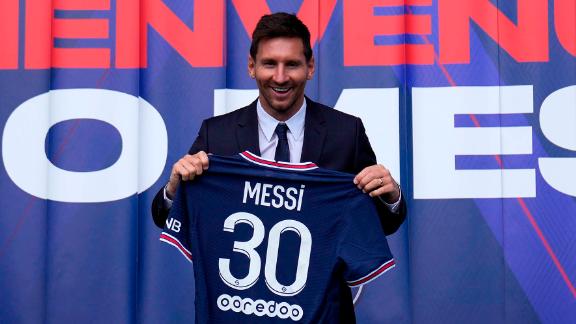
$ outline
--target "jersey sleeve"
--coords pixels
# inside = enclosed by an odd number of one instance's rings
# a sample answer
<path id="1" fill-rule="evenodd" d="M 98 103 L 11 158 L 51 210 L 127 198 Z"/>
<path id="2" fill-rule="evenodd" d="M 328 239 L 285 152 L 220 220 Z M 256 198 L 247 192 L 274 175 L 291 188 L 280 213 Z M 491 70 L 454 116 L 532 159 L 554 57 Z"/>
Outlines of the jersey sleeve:
<path id="1" fill-rule="evenodd" d="M 160 236 L 160 241 L 167 243 L 178 249 L 188 261 L 192 262 L 190 230 L 190 226 L 192 222 L 191 216 L 189 208 L 187 190 L 189 186 L 189 182 L 182 182 L 178 189 L 163 230 Z"/>
<path id="2" fill-rule="evenodd" d="M 383 231 L 374 205 L 370 198 L 366 195 L 359 192 L 353 198 L 349 200 L 348 211 L 345 217 L 345 226 L 343 238 L 339 247 L 339 256 L 345 265 L 344 277 L 350 287 L 360 286 L 369 282 L 391 269 L 396 265 L 388 245 L 386 237 Z"/>

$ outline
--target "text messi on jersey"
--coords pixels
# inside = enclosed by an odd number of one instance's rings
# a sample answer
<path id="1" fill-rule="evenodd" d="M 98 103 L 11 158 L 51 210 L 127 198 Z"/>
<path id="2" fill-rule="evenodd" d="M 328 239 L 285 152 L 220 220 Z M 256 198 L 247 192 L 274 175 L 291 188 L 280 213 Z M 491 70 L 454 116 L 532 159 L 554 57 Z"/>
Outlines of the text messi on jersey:
<path id="1" fill-rule="evenodd" d="M 278 208 L 285 208 L 289 210 L 295 210 L 300 211 L 301 209 L 305 186 L 301 185 L 300 189 L 293 187 L 289 187 L 285 188 L 284 186 L 261 183 L 252 184 L 248 181 L 246 181 L 244 186 L 243 203 L 247 203 L 251 200 L 256 205 Z"/>

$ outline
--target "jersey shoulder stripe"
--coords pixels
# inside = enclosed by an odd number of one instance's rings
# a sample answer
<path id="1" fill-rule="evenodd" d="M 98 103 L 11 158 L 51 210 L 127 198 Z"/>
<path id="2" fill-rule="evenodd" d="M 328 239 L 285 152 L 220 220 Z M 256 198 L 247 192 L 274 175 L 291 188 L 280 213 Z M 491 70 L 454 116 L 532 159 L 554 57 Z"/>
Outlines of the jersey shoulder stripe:
<path id="1" fill-rule="evenodd" d="M 316 169 L 318 168 L 316 164 L 310 162 L 300 163 L 295 163 L 279 162 L 262 158 L 248 151 L 245 151 L 239 154 L 248 161 L 255 164 L 268 167 L 287 170 L 305 171 L 310 170 Z"/>
<path id="2" fill-rule="evenodd" d="M 363 277 L 352 281 L 347 282 L 348 286 L 352 287 L 361 286 L 370 282 L 391 269 L 395 267 L 395 263 L 394 259 L 392 259 L 387 261 L 375 270 Z"/>
<path id="3" fill-rule="evenodd" d="M 183 245 L 178 239 L 171 235 L 165 232 L 162 232 L 160 237 L 160 241 L 162 241 L 171 245 L 177 248 L 184 256 L 188 261 L 192 262 L 192 255 L 190 251 L 183 246 Z"/>

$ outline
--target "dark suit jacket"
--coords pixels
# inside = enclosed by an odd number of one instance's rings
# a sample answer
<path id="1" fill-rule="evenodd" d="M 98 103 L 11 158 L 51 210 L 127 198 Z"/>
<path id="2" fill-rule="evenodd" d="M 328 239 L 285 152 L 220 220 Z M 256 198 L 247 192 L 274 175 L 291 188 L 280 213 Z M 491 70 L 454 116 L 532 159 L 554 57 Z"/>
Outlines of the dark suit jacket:
<path id="1" fill-rule="evenodd" d="M 376 164 L 376 159 L 365 132 L 364 127 L 360 119 L 315 102 L 306 97 L 307 103 L 304 132 L 304 140 L 301 158 L 301 162 L 313 162 L 320 167 L 355 174 L 359 173 L 365 167 Z M 190 149 L 188 154 L 193 154 L 202 151 L 219 155 L 233 155 L 246 150 L 259 155 L 258 121 L 256 106 L 256 100 L 250 105 L 227 114 L 210 118 L 203 122 L 197 138 Z M 391 213 L 381 200 L 375 197 L 374 201 L 378 211 L 383 229 L 387 235 L 395 232 L 403 222 L 406 214 L 406 207 L 404 199 L 402 199 L 398 214 Z M 350 323 L 355 322 L 350 289 L 344 284 L 340 287 L 334 287 L 340 290 L 341 300 L 333 302 L 341 311 L 343 323 Z M 162 229 L 169 213 L 164 207 L 163 188 L 155 196 L 152 206 L 152 213 L 155 224 Z"/>

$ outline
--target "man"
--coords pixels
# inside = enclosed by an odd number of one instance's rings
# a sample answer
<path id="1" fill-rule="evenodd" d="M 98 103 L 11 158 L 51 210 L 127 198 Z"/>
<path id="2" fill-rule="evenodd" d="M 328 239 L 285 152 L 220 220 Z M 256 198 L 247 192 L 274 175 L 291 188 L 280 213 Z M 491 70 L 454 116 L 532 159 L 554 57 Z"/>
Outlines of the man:
<path id="1" fill-rule="evenodd" d="M 310 34 L 307 28 L 296 16 L 284 13 L 262 16 L 253 33 L 248 64 L 249 75 L 256 80 L 259 91 L 259 98 L 250 105 L 230 113 L 204 120 L 197 138 L 188 153 L 173 165 L 168 184 L 156 195 L 152 205 L 152 213 L 156 225 L 163 228 L 174 196 L 180 181 L 191 181 L 209 167 L 208 153 L 223 155 L 233 155 L 247 150 L 265 158 L 293 162 L 312 162 L 323 168 L 355 174 L 354 182 L 358 188 L 371 196 L 378 210 L 381 224 L 386 234 L 394 233 L 402 223 L 406 214 L 406 207 L 398 185 L 384 166 L 378 164 L 360 119 L 337 111 L 308 99 L 304 94 L 306 82 L 314 76 L 315 63 L 310 43 Z M 349 288 L 344 283 L 340 289 L 343 303 L 342 318 L 354 321 L 353 306 Z"/>

